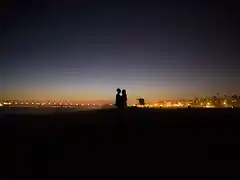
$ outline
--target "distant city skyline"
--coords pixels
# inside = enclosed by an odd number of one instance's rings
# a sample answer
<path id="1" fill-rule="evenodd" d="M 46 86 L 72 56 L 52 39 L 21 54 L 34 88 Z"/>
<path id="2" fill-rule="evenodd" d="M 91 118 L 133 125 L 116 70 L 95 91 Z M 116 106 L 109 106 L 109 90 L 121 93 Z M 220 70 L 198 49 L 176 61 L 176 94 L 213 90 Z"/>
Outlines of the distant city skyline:
<path id="1" fill-rule="evenodd" d="M 220 95 L 218 92 L 216 96 L 206 97 L 197 97 L 193 99 L 189 100 L 185 100 L 181 99 L 177 100 L 160 100 L 153 102 L 145 101 L 145 99 L 137 99 L 137 102 L 128 102 L 127 105 L 129 107 L 135 107 L 162 108 L 184 108 L 188 107 L 207 108 L 232 108 L 240 106 L 240 96 L 236 95 Z M 7 109 L 14 108 L 35 108 L 39 109 L 44 108 L 42 109 L 51 108 L 68 108 L 87 109 L 110 108 L 110 107 L 115 108 L 117 105 L 113 102 L 107 102 L 103 101 L 99 102 L 86 103 L 77 101 L 33 101 L 35 100 L 29 101 L 10 100 L 6 101 L 0 100 L 0 107 L 7 108 Z"/>
<path id="2" fill-rule="evenodd" d="M 117 88 L 126 88 L 130 102 L 135 102 L 137 98 L 142 97 L 150 101 L 169 99 L 190 99 L 203 96 L 211 96 L 217 93 L 224 94 L 240 94 L 239 32 L 239 1 L 231 1 L 203 0 L 199 1 L 185 0 L 168 0 L 156 1 L 148 0 L 139 2 L 133 1 L 101 1 L 87 0 L 83 1 L 69 0 L 39 0 L 33 1 L 1 0 L 0 5 L 0 86 L 0 99 L 37 100 L 65 100 L 93 102 L 101 100 L 108 102 L 114 101 Z"/>
<path id="3" fill-rule="evenodd" d="M 96 105 L 113 104 L 115 103 L 115 99 L 107 100 L 91 100 L 93 101 L 87 100 L 81 100 L 73 99 L 75 100 L 65 99 L 60 100 L 48 99 L 39 100 L 35 99 L 25 99 L 21 100 L 17 99 L 0 99 L 0 102 L 8 102 L 17 103 L 18 101 L 18 105 L 20 103 L 27 103 L 27 102 L 31 104 L 31 103 L 35 102 L 35 103 L 39 102 L 43 103 L 52 103 L 50 104 L 57 103 L 62 103 L 62 105 L 66 104 L 70 105 L 71 104 L 76 105 L 81 105 L 92 104 Z M 144 98 L 145 102 L 150 103 L 154 103 L 162 101 L 188 101 L 198 99 L 202 99 L 209 98 L 211 99 L 215 97 L 218 98 L 231 98 L 233 97 L 240 98 L 240 95 L 238 94 L 223 94 L 217 93 L 212 95 L 206 96 L 196 96 L 191 98 L 185 99 L 184 98 L 176 99 L 171 98 L 165 99 L 153 99 L 151 100 Z M 135 104 L 137 103 L 139 99 L 135 99 L 131 98 L 130 99 L 128 102 L 128 104 Z M 142 98 L 144 97 L 140 97 L 138 98 Z"/>

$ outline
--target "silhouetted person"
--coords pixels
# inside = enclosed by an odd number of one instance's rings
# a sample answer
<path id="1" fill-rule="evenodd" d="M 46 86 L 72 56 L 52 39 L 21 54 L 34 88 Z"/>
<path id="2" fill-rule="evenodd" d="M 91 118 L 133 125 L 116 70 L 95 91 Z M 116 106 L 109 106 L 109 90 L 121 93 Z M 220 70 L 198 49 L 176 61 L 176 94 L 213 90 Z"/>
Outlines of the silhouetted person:
<path id="1" fill-rule="evenodd" d="M 116 96 L 115 105 L 118 107 L 116 108 L 121 108 L 122 104 L 122 97 L 120 93 L 121 93 L 121 91 L 118 87 Z"/>
<path id="2" fill-rule="evenodd" d="M 124 88 L 122 91 L 122 99 L 123 107 L 127 107 L 127 96 L 126 91 Z"/>

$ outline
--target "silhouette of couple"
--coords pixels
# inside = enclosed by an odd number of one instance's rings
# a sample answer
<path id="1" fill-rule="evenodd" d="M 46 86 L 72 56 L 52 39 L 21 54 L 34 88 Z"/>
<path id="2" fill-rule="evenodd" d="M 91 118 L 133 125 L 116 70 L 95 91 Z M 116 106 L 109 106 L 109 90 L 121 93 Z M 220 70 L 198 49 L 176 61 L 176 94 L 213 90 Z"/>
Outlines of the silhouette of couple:
<path id="1" fill-rule="evenodd" d="M 123 108 L 127 107 L 127 96 L 126 91 L 124 88 L 121 92 L 121 89 L 118 88 L 117 90 L 116 99 L 115 106 L 116 104 L 117 108 Z M 122 92 L 122 96 L 121 94 Z"/>

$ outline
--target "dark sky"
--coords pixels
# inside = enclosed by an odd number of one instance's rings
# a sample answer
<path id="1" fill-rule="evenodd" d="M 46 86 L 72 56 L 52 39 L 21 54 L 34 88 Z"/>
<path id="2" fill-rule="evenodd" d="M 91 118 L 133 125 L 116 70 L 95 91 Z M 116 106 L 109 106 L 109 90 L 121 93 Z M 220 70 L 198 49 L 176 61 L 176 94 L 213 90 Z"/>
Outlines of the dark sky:
<path id="1" fill-rule="evenodd" d="M 240 64 L 239 41 L 240 1 L 229 1 L 225 0 L 219 1 L 209 0 L 193 1 L 169 0 L 153 1 L 149 0 L 143 1 L 120 1 L 116 0 L 108 1 L 76 0 L 22 1 L 0 0 L 0 99 L 33 99 L 80 100 L 112 100 L 115 96 L 116 88 L 127 88 L 129 99 L 133 100 L 140 96 L 150 100 L 164 99 L 191 98 L 198 96 L 213 95 L 217 93 L 240 93 Z"/>

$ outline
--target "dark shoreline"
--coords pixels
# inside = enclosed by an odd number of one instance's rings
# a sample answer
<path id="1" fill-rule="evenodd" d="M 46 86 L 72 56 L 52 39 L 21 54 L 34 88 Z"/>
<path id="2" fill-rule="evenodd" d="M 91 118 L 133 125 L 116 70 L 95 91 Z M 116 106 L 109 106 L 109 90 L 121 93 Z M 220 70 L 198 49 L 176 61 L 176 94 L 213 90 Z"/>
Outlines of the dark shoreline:
<path id="1" fill-rule="evenodd" d="M 68 113 L 60 113 L 49 115 L 7 115 L 1 116 L 0 124 L 1 136 L 1 179 L 10 178 L 24 178 L 28 177 L 32 179 L 62 177 L 68 179 L 67 177 L 104 176 L 151 176 L 179 178 L 188 177 L 192 179 L 199 178 L 210 178 L 239 179 L 240 125 L 239 119 L 240 115 L 239 109 L 174 109 L 146 109 L 130 108 L 121 113 L 115 109 L 110 109 Z"/>

